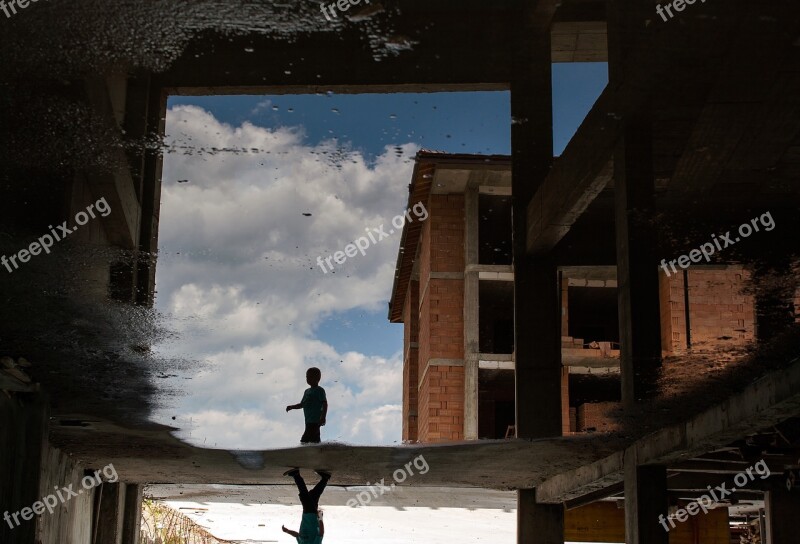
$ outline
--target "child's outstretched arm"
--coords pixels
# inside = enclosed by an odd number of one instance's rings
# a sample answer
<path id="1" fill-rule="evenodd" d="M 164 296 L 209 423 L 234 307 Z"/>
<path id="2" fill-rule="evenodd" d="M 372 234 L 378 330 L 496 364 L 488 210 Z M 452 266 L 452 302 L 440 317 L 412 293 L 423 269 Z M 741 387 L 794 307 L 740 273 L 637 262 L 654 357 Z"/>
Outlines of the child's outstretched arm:
<path id="1" fill-rule="evenodd" d="M 287 529 L 285 526 L 282 526 L 282 531 L 296 538 L 300 535 L 299 534 L 298 532 Z"/>
<path id="2" fill-rule="evenodd" d="M 302 409 L 302 402 L 295 405 L 288 405 L 286 408 L 286 412 L 287 412 L 294 409 Z"/>

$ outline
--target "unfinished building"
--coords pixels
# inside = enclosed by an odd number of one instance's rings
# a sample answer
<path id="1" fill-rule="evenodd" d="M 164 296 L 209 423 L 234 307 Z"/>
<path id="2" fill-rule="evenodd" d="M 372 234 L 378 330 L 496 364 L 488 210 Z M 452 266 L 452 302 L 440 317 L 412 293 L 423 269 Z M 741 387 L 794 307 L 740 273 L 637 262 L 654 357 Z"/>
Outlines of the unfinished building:
<path id="1" fill-rule="evenodd" d="M 20 515 L 0 524 L 0 542 L 12 544 L 116 544 L 137 542 L 142 483 L 278 484 L 287 466 L 333 466 L 342 485 L 374 481 L 422 451 L 431 466 L 424 485 L 518 490 L 518 543 L 553 544 L 568 540 L 638 544 L 744 542 L 795 543 L 800 497 L 795 477 L 800 466 L 800 335 L 796 324 L 800 138 L 800 9 L 795 1 L 669 3 L 669 19 L 649 0 L 510 0 L 506 2 L 385 0 L 327 21 L 316 3 L 184 2 L 32 3 L 2 20 L 4 38 L 0 54 L 0 248 L 29 266 L 1 272 L 3 369 L 0 373 L 0 510 Z M 408 324 L 405 437 L 423 442 L 503 436 L 513 422 L 516 440 L 375 448 L 332 446 L 250 453 L 247 462 L 227 451 L 188 446 L 146 419 L 155 398 L 150 376 L 163 370 L 148 354 L 147 333 L 158 238 L 163 122 L 167 95 L 326 92 L 342 93 L 471 90 L 510 90 L 512 155 L 477 165 L 473 157 L 421 156 L 411 199 L 435 206 L 422 232 L 406 232 L 420 250 L 401 259 L 389 317 Z M 552 62 L 608 62 L 609 83 L 561 156 L 553 157 Z M 64 248 L 27 263 L 20 250 L 102 198 L 116 211 L 74 234 L 92 250 L 77 255 Z M 117 478 L 103 478 L 51 514 L 36 506 L 38 499 L 113 465 Z M 600 384 L 564 369 L 594 366 L 619 369 Z M 694 259 L 713 234 L 727 234 L 708 264 Z M 707 514 L 695 506 L 711 489 L 728 486 Z M 592 416 L 614 424 L 615 433 L 584 433 Z M 620 410 L 591 414 L 595 402 L 619 402 Z M 666 282 L 662 259 L 680 266 Z M 424 187 L 439 175 L 452 188 Z M 768 212 L 775 229 L 754 226 Z M 484 201 L 489 220 L 473 221 Z M 481 247 L 481 229 L 493 242 Z"/>
<path id="2" fill-rule="evenodd" d="M 482 438 L 503 438 L 513 434 L 515 423 L 514 364 L 514 278 L 512 252 L 511 158 L 447 154 L 423 151 L 418 154 L 410 189 L 409 206 L 422 201 L 431 215 L 425 224 L 405 224 L 389 314 L 390 321 L 404 323 L 403 440 L 423 443 Z M 603 416 L 620 405 L 620 353 L 616 267 L 610 266 L 565 266 L 558 269 L 562 373 L 562 434 L 617 428 L 612 419 Z M 747 292 L 750 272 L 741 265 L 702 263 L 675 273 L 668 266 L 658 277 L 662 357 L 673 357 L 688 353 L 727 354 L 737 348 L 745 348 L 755 340 L 755 297 Z M 613 199 L 613 180 L 597 198 Z M 767 222 L 768 233 L 776 224 Z"/>

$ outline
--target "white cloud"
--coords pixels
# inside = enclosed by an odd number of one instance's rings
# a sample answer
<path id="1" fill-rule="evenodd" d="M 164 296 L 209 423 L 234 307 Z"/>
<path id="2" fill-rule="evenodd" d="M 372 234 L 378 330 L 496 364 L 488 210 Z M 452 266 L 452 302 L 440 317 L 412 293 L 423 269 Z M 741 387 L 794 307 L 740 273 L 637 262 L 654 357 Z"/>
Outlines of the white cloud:
<path id="1" fill-rule="evenodd" d="M 400 157 L 392 146 L 371 162 L 356 151 L 338 148 L 332 140 L 309 146 L 300 127 L 265 128 L 246 122 L 237 128 L 220 122 L 212 114 L 195 106 L 177 106 L 168 110 L 167 123 L 171 152 L 165 156 L 157 285 L 159 310 L 170 316 L 169 325 L 180 337 L 158 347 L 159 353 L 204 361 L 208 364 L 165 384 L 186 391 L 157 415 L 160 421 L 181 426 L 195 443 L 227 448 L 254 449 L 296 445 L 303 428 L 302 412 L 285 413 L 285 405 L 300 402 L 306 367 L 320 366 L 331 409 L 331 417 L 322 438 L 369 444 L 400 440 L 401 346 L 387 346 L 385 353 L 397 353 L 389 358 L 352 352 L 342 353 L 315 338 L 314 329 L 324 318 L 354 309 L 383 310 L 390 292 L 400 233 L 376 244 L 326 275 L 317 266 L 316 259 L 339 251 L 370 228 L 385 224 L 388 232 L 391 218 L 404 211 L 416 146 L 407 143 Z"/>

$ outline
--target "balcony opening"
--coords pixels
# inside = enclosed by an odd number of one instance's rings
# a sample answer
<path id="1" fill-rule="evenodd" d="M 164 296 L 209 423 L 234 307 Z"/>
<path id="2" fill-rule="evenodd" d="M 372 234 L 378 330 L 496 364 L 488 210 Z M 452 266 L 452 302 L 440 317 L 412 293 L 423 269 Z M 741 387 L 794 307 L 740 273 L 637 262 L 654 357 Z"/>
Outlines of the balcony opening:
<path id="1" fill-rule="evenodd" d="M 490 354 L 511 354 L 514 350 L 514 290 L 513 282 L 507 281 L 481 281 L 479 288 L 479 348 L 481 353 Z"/>

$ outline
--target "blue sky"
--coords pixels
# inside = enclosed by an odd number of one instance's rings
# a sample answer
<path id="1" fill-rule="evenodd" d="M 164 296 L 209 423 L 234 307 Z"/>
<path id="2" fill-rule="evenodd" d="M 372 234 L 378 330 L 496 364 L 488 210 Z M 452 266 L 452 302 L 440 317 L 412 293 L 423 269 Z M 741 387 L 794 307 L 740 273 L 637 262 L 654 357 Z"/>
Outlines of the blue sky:
<path id="1" fill-rule="evenodd" d="M 268 126 L 303 126 L 309 142 L 316 143 L 333 137 L 373 159 L 386 146 L 414 142 L 423 148 L 459 153 L 510 154 L 510 95 L 506 92 L 459 93 L 327 95 L 229 96 L 172 96 L 168 105 L 196 105 L 212 113 L 218 120 L 236 126 L 245 121 Z M 560 155 L 607 82 L 607 65 L 603 63 L 553 65 L 554 129 L 554 153 Z M 316 330 L 317 337 L 341 350 L 358 350 L 364 353 L 388 356 L 402 343 L 402 325 L 391 325 L 386 319 L 387 310 L 371 311 L 356 309 L 326 318 Z"/>
<path id="2" fill-rule="evenodd" d="M 285 405 L 300 402 L 306 367 L 320 366 L 332 413 L 322 439 L 365 445 L 390 444 L 400 441 L 403 325 L 388 323 L 387 310 L 399 245 L 399 231 L 331 272 L 320 270 L 316 260 L 342 249 L 369 229 L 387 225 L 405 206 L 415 153 L 422 148 L 455 153 L 509 154 L 510 150 L 510 98 L 507 92 L 464 93 L 175 97 L 169 98 L 160 223 L 156 306 L 175 333 L 157 348 L 163 355 L 205 362 L 159 384 L 186 392 L 154 417 L 156 421 L 180 427 L 179 436 L 196 444 L 234 449 L 267 449 L 294 446 L 302 429 L 302 414 L 284 412 Z M 554 143 L 558 155 L 606 84 L 606 65 L 554 65 Z"/>

